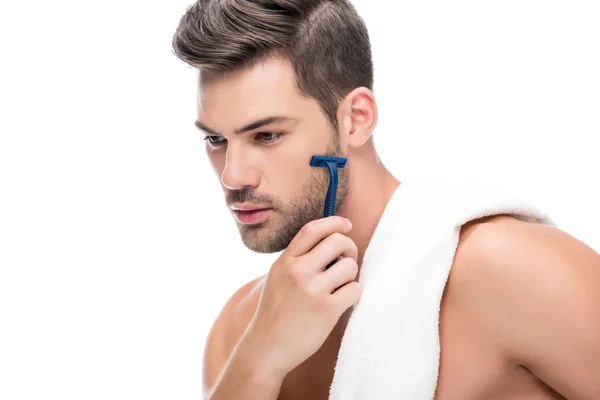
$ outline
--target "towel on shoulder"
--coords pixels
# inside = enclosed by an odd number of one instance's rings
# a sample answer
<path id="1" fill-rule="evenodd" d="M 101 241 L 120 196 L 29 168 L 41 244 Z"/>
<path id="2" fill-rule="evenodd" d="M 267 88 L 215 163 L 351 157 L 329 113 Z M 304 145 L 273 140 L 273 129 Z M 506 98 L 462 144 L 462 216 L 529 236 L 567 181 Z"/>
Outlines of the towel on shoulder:
<path id="1" fill-rule="evenodd" d="M 416 181 L 403 181 L 389 201 L 364 256 L 359 280 L 363 289 L 361 300 L 355 307 L 348 323 L 341 345 L 330 390 L 330 400 L 433 399 L 437 385 L 440 350 L 438 325 L 441 300 L 458 244 L 462 225 L 477 218 L 509 213 L 517 218 L 552 225 L 556 225 L 546 214 L 514 195 L 491 185 L 429 179 Z"/>

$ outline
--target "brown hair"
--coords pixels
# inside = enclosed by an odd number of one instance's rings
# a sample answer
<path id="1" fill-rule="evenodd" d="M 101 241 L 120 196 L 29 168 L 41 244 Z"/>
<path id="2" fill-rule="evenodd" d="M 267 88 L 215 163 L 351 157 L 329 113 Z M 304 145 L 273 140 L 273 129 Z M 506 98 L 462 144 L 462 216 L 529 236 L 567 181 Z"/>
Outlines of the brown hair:
<path id="1" fill-rule="evenodd" d="M 335 130 L 337 130 L 337 108 L 340 102 L 349 92 L 358 87 L 366 87 L 373 91 L 373 69 L 370 40 L 365 23 L 348 0 L 197 0 L 182 17 L 172 40 L 174 54 L 181 60 L 194 67 L 211 72 L 224 73 L 240 70 L 251 66 L 270 56 L 284 56 L 290 60 L 296 73 L 296 84 L 300 93 L 316 99 Z"/>

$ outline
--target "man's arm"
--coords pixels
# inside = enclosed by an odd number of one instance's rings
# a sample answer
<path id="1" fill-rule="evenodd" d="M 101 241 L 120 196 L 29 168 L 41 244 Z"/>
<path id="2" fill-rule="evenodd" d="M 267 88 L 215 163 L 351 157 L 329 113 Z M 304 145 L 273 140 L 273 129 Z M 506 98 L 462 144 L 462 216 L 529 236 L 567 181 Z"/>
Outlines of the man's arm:
<path id="1" fill-rule="evenodd" d="M 495 337 L 510 359 L 525 367 L 552 388 L 570 400 L 600 400 L 600 255 L 584 243 L 558 229 L 544 225 L 527 223 L 508 217 L 497 217 L 487 222 L 469 227 L 462 235 L 459 258 L 463 264 L 461 274 L 469 288 L 464 304 L 471 316 L 490 337 Z"/>
<path id="2" fill-rule="evenodd" d="M 244 285 L 231 296 L 217 317 L 209 332 L 204 349 L 203 366 L 203 397 L 210 400 L 233 399 L 276 399 L 280 390 L 281 380 L 269 374 L 261 365 L 252 348 L 252 343 L 247 340 L 243 341 L 243 332 L 246 326 L 239 326 L 241 321 L 236 320 L 236 314 L 239 304 L 247 299 L 248 295 L 255 287 L 259 278 Z"/>

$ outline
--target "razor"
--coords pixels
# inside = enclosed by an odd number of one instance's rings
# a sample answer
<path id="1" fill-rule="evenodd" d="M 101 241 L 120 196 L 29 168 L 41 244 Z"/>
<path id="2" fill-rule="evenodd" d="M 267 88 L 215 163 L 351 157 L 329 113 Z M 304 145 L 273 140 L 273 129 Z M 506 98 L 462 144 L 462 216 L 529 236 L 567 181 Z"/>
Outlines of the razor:
<path id="1" fill-rule="evenodd" d="M 330 178 L 324 206 L 323 218 L 335 215 L 336 209 L 337 190 L 338 184 L 338 168 L 344 168 L 347 162 L 347 158 L 324 156 L 312 156 L 310 163 L 310 167 L 315 167 L 328 168 Z M 326 266 L 326 270 L 333 265 L 338 260 L 336 259 Z"/>

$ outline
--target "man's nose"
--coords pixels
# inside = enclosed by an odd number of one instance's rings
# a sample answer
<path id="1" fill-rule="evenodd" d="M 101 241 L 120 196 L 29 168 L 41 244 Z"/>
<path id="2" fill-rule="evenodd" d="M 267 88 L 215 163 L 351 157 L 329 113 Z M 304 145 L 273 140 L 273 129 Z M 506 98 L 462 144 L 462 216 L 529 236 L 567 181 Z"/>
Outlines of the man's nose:
<path id="1" fill-rule="evenodd" d="M 231 190 L 237 190 L 249 186 L 254 187 L 258 186 L 259 180 L 258 168 L 254 164 L 249 154 L 240 149 L 235 149 L 230 146 L 227 150 L 225 166 L 222 173 L 221 178 L 223 186 Z"/>

